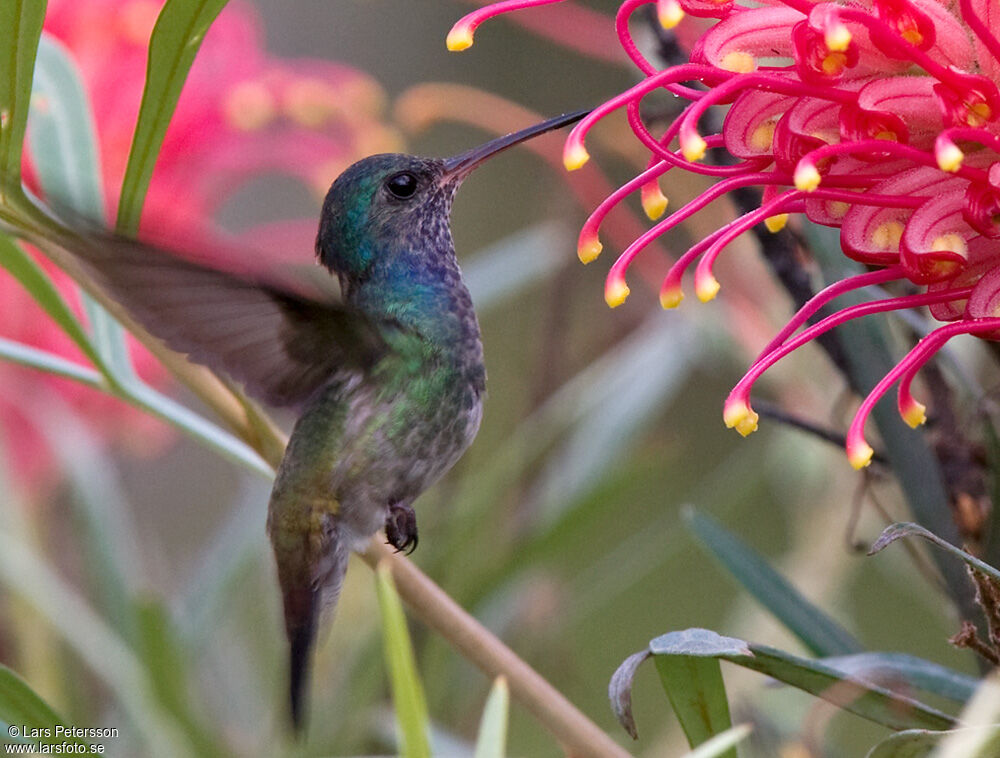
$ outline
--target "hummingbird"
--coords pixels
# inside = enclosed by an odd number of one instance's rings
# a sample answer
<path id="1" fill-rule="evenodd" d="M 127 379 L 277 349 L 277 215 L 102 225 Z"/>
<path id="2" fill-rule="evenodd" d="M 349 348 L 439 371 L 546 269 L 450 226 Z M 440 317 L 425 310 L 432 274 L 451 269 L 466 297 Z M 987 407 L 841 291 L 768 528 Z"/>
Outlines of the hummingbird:
<path id="1" fill-rule="evenodd" d="M 580 120 L 587 110 L 558 116 L 444 160 L 391 153 L 369 156 L 348 167 L 332 184 L 323 202 L 315 248 L 318 263 L 340 282 L 340 300 L 306 295 L 278 279 L 228 271 L 111 234 L 71 250 L 95 281 L 149 332 L 189 358 L 242 383 L 249 395 L 272 406 L 293 408 L 298 415 L 277 472 L 268 508 L 267 529 L 276 563 L 288 643 L 288 709 L 294 731 L 301 731 L 312 651 L 321 617 L 332 614 L 345 576 L 349 553 L 362 547 L 380 528 L 396 551 L 415 549 L 419 540 L 413 501 L 453 466 L 475 438 L 481 421 L 486 380 L 480 332 L 473 304 L 459 267 L 450 228 L 451 203 L 462 181 L 485 160 L 521 142 Z"/>

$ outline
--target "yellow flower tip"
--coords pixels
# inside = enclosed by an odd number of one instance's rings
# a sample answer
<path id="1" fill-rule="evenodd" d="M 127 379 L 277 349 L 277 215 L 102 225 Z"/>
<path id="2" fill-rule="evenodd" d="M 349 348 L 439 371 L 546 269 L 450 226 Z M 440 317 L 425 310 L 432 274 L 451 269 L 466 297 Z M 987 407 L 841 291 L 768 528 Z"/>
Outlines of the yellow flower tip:
<path id="1" fill-rule="evenodd" d="M 603 247 L 596 235 L 585 240 L 581 239 L 578 245 L 577 251 L 579 260 L 584 264 L 588 264 L 596 259 L 602 251 Z"/>
<path id="2" fill-rule="evenodd" d="M 657 16 L 660 24 L 664 29 L 669 30 L 677 26 L 684 17 L 685 13 L 677 0 L 658 0 L 657 7 Z"/>
<path id="3" fill-rule="evenodd" d="M 662 192 L 657 182 L 653 181 L 643 186 L 641 192 L 641 201 L 644 211 L 649 219 L 654 221 L 658 219 L 663 215 L 669 204 L 669 200 Z"/>
<path id="4" fill-rule="evenodd" d="M 581 141 L 567 140 L 564 151 L 563 160 L 566 170 L 571 171 L 576 170 L 583 166 L 589 159 L 589 154 Z"/>
<path id="5" fill-rule="evenodd" d="M 727 428 L 734 428 L 741 436 L 745 437 L 757 430 L 759 417 L 757 413 L 751 409 L 745 400 L 739 399 L 732 399 L 727 401 L 724 407 L 723 419 Z"/>
<path id="6" fill-rule="evenodd" d="M 473 30 L 468 24 L 458 21 L 449 32 L 446 39 L 446 45 L 448 50 L 454 52 L 462 51 L 472 46 L 474 41 L 474 35 Z"/>
<path id="7" fill-rule="evenodd" d="M 782 230 L 786 226 L 788 219 L 788 213 L 784 213 L 766 218 L 764 222 L 765 226 L 769 232 L 776 233 Z"/>
<path id="8" fill-rule="evenodd" d="M 834 23 L 825 31 L 824 38 L 824 42 L 827 48 L 833 52 L 846 52 L 852 40 L 852 36 L 850 31 L 843 23 Z"/>
<path id="9" fill-rule="evenodd" d="M 746 437 L 757 430 L 758 426 L 758 413 L 751 411 L 750 415 L 749 415 L 734 427 L 741 436 Z"/>
<path id="10" fill-rule="evenodd" d="M 685 297 L 680 286 L 671 286 L 665 287 L 660 291 L 659 298 L 660 303 L 663 309 L 672 309 L 678 307 Z"/>
<path id="11" fill-rule="evenodd" d="M 849 462 L 855 470 L 859 470 L 870 465 L 874 451 L 863 439 L 861 441 L 849 446 L 847 453 Z"/>
<path id="12" fill-rule="evenodd" d="M 714 299 L 720 289 L 720 285 L 716 278 L 710 273 L 704 276 L 696 276 L 695 287 L 696 294 L 698 298 L 702 303 L 706 303 Z"/>
<path id="13" fill-rule="evenodd" d="M 943 171 L 951 173 L 956 172 L 961 166 L 964 159 L 964 153 L 958 146 L 950 142 L 934 152 L 938 167 Z"/>
<path id="14" fill-rule="evenodd" d="M 916 428 L 922 425 L 926 422 L 926 406 L 918 401 L 911 398 L 904 408 L 901 409 L 901 415 L 904 421 L 912 428 Z"/>
<path id="15" fill-rule="evenodd" d="M 707 144 L 703 138 L 697 133 L 690 133 L 683 136 L 680 141 L 681 150 L 686 161 L 695 162 L 701 160 L 704 156 L 707 148 Z"/>
<path id="16" fill-rule="evenodd" d="M 619 306 L 624 303 L 630 292 L 629 288 L 623 279 L 617 278 L 609 278 L 605 288 L 605 300 L 609 307 L 614 308 Z"/>
<path id="17" fill-rule="evenodd" d="M 806 192 L 812 192 L 820 185 L 822 178 L 815 165 L 810 162 L 800 162 L 796 167 L 794 172 L 793 179 L 796 189 Z"/>

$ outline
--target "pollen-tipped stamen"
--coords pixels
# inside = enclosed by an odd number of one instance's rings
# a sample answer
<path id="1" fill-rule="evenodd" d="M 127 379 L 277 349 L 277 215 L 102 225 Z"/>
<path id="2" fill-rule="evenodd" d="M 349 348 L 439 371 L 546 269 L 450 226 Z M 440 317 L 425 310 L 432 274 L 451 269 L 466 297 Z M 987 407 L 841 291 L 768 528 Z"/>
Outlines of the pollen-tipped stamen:
<path id="1" fill-rule="evenodd" d="M 607 277 L 605 287 L 605 300 L 608 306 L 612 308 L 616 308 L 625 302 L 630 292 L 630 290 L 625 281 L 624 274 L 620 269 L 612 268 Z"/>
<path id="2" fill-rule="evenodd" d="M 695 273 L 695 289 L 696 295 L 701 302 L 706 303 L 715 298 L 721 287 L 721 285 L 710 270 L 699 267 Z"/>
<path id="3" fill-rule="evenodd" d="M 596 233 L 592 233 L 585 229 L 582 230 L 579 238 L 577 251 L 579 260 L 583 263 L 587 264 L 595 260 L 602 252 L 603 246 Z"/>
<path id="4" fill-rule="evenodd" d="M 804 158 L 799 161 L 794 170 L 793 179 L 794 186 L 800 191 L 811 192 L 818 188 L 822 180 L 822 176 L 814 163 L 806 158 Z"/>
<path id="5" fill-rule="evenodd" d="M 764 224 L 768 231 L 775 234 L 784 229 L 788 222 L 789 214 L 785 213 L 781 213 L 773 216 L 770 216 L 764 220 Z"/>
<path id="6" fill-rule="evenodd" d="M 582 167 L 589 159 L 589 154 L 584 145 L 582 139 L 575 138 L 575 129 L 567 139 L 564 147 L 563 158 L 563 162 L 566 170 L 573 171 Z"/>
<path id="7" fill-rule="evenodd" d="M 669 30 L 677 26 L 684 17 L 685 13 L 678 0 L 657 0 L 657 17 L 662 28 Z"/>
<path id="8" fill-rule="evenodd" d="M 951 140 L 942 133 L 935 141 L 934 149 L 936 162 L 940 170 L 950 173 L 956 172 L 961 166 L 965 156 L 963 151 Z"/>
<path id="9" fill-rule="evenodd" d="M 467 49 L 473 45 L 475 26 L 465 17 L 455 24 L 449 32 L 446 39 L 446 46 L 449 51 L 456 52 Z"/>
<path id="10" fill-rule="evenodd" d="M 661 287 L 659 295 L 659 301 L 663 309 L 667 310 L 677 308 L 684 299 L 684 293 L 679 283 L 675 282 L 667 277 Z"/>
<path id="11" fill-rule="evenodd" d="M 724 404 L 723 419 L 727 428 L 732 428 L 745 437 L 757 430 L 758 426 L 759 415 L 750 407 L 747 397 L 732 392 Z"/>
<path id="12" fill-rule="evenodd" d="M 669 200 L 663 193 L 657 181 L 655 180 L 642 185 L 641 192 L 641 203 L 644 211 L 648 218 L 654 221 L 659 219 L 666 210 L 669 204 Z"/>

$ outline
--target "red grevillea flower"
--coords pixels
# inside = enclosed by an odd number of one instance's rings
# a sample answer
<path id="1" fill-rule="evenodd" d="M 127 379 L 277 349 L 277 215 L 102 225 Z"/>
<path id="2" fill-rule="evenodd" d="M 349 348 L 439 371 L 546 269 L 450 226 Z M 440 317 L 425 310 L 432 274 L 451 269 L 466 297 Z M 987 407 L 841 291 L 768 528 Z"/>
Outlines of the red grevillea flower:
<path id="1" fill-rule="evenodd" d="M 995 83 L 1000 73 L 999 6 L 995 0 L 865 0 L 847 5 L 805 0 L 765 0 L 750 7 L 730 0 L 624 0 L 616 21 L 621 45 L 645 77 L 634 87 L 602 104 L 576 126 L 565 144 L 565 164 L 572 170 L 589 159 L 583 140 L 594 123 L 622 107 L 634 132 L 651 153 L 647 170 L 612 194 L 589 218 L 580 234 L 579 255 L 585 263 L 600 254 L 598 230 L 606 213 L 628 194 L 640 189 L 646 210 L 661 213 L 666 204 L 656 182 L 675 168 L 720 178 L 716 184 L 638 237 L 612 265 L 606 284 L 606 300 L 613 308 L 629 294 L 625 276 L 631 263 L 651 241 L 732 189 L 750 186 L 763 188 L 761 207 L 724 225 L 680 256 L 666 276 L 659 294 L 663 307 L 674 307 L 682 300 L 682 275 L 694 265 L 694 292 L 705 302 L 719 290 L 712 264 L 727 244 L 759 222 L 776 232 L 792 213 L 801 213 L 814 222 L 839 228 L 843 253 L 871 268 L 868 272 L 833 284 L 806 304 L 764 350 L 725 402 L 724 422 L 746 436 L 757 428 L 757 417 L 748 400 L 753 382 L 778 359 L 838 324 L 871 313 L 925 306 L 942 325 L 923 339 L 864 399 L 848 431 L 847 454 L 855 468 L 869 464 L 873 452 L 862 431 L 873 405 L 899 380 L 899 413 L 914 427 L 924 422 L 924 408 L 910 393 L 914 375 L 953 335 L 970 334 L 989 339 L 1000 339 L 1000 94 Z M 644 58 L 630 36 L 629 17 L 640 6 L 655 2 L 661 24 L 669 28 L 687 15 L 718 19 L 697 41 L 687 64 L 660 70 Z M 847 291 L 900 279 L 921 286 L 922 292 L 846 308 L 795 334 L 821 307 Z M 647 94 L 664 90 L 688 102 L 664 134 L 652 135 L 639 116 L 639 104 Z M 542 2 L 509 2 L 490 5 L 460 21 L 456 28 L 473 27 L 490 15 Z M 719 134 L 702 134 L 698 127 L 712 106 L 728 106 Z M 728 159 L 712 166 L 700 162 L 711 148 L 727 151 Z"/>

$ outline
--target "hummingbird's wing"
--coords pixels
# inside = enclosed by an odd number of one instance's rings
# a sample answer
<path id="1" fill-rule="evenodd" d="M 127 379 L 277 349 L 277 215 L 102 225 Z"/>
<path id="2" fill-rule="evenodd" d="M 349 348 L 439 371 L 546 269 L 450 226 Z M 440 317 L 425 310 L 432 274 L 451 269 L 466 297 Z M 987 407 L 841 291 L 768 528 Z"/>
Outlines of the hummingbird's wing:
<path id="1" fill-rule="evenodd" d="M 127 238 L 107 234 L 81 235 L 59 243 L 80 260 L 98 285 L 123 306 L 151 334 L 163 340 L 169 347 L 243 384 L 250 395 L 274 406 L 297 406 L 305 401 L 336 372 L 344 369 L 365 370 L 388 350 L 376 324 L 359 312 L 333 300 L 297 292 L 289 282 L 273 283 L 256 276 L 223 271 L 206 264 L 187 260 L 165 250 Z"/>

